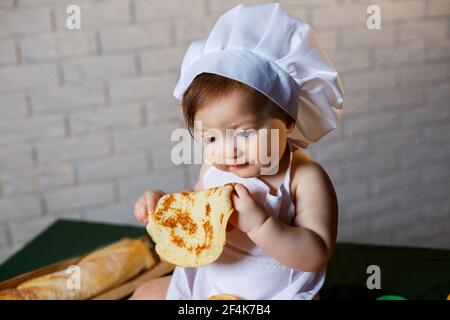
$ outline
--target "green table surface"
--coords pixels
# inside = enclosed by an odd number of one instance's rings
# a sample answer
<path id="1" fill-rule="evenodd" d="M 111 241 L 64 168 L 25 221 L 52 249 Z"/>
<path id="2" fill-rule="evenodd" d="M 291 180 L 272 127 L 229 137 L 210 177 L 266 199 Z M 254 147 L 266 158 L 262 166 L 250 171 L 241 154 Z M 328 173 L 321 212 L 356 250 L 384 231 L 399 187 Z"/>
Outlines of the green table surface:
<path id="1" fill-rule="evenodd" d="M 373 300 L 384 295 L 400 295 L 410 299 L 432 299 L 445 300 L 450 291 L 450 250 L 445 250 L 353 244 L 347 243 L 337 243 L 333 257 L 328 266 L 326 280 L 321 292 L 321 299 L 368 299 Z M 58 220 L 0 266 L 0 281 L 78 255 L 84 254 L 97 248 L 125 237 L 138 237 L 146 234 L 144 227 L 128 226 L 67 220 Z M 369 276 L 366 268 L 371 265 L 376 265 L 380 267 L 381 273 L 381 289 L 367 289 L 366 282 Z"/>

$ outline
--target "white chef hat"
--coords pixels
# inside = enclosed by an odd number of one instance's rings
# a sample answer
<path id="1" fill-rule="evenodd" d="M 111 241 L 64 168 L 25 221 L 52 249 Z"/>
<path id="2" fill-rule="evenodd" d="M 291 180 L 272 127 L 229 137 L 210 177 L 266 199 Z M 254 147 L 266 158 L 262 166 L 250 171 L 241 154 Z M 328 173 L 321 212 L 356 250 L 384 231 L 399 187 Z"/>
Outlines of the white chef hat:
<path id="1" fill-rule="evenodd" d="M 226 12 L 219 18 L 208 37 L 204 39 L 193 41 L 186 52 L 181 68 L 181 75 L 173 92 L 174 97 L 181 101 L 183 94 L 197 75 L 206 72 L 224 76 L 251 86 L 268 97 L 297 121 L 295 127 L 288 137 L 295 146 L 305 148 L 311 143 L 317 141 L 326 134 L 336 128 L 343 107 L 344 93 L 342 83 L 336 70 L 325 51 L 321 47 L 315 34 L 308 24 L 291 16 L 277 3 L 259 5 L 248 5 L 240 4 Z"/>

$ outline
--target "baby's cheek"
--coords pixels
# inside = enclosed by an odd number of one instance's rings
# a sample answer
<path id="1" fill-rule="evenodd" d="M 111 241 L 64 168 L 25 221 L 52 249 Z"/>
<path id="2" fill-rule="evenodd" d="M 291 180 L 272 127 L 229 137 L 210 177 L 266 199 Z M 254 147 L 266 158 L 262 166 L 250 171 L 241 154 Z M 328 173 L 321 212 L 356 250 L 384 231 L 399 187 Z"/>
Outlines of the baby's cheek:
<path id="1" fill-rule="evenodd" d="M 257 139 L 252 139 L 248 144 L 248 149 L 246 154 L 248 158 L 249 163 L 253 164 L 257 164 L 260 163 L 260 152 L 263 151 L 263 149 L 259 148 L 257 141 Z"/>
<path id="2" fill-rule="evenodd" d="M 210 145 L 209 145 L 203 148 L 203 161 L 210 165 L 218 162 L 216 158 L 217 153 L 215 152 L 214 148 Z"/>

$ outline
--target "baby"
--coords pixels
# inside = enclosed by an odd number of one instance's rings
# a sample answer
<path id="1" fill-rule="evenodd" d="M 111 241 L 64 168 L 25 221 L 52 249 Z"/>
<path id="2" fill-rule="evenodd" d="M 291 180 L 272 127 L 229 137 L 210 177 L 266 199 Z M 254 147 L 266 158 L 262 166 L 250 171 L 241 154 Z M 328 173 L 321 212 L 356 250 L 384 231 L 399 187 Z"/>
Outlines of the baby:
<path id="1" fill-rule="evenodd" d="M 317 299 L 325 278 L 326 266 L 333 253 L 337 235 L 338 204 L 332 183 L 324 169 L 301 149 L 335 128 L 339 113 L 343 103 L 343 90 L 338 75 L 308 25 L 288 15 L 277 3 L 262 5 L 240 5 L 225 13 L 218 21 L 206 41 L 193 43 L 189 49 L 182 66 L 182 75 L 173 94 L 182 101 L 184 116 L 190 133 L 194 129 L 201 142 L 205 157 L 193 190 L 197 191 L 231 182 L 236 182 L 232 200 L 235 211 L 229 220 L 226 244 L 220 257 L 211 264 L 197 268 L 176 267 L 172 275 L 152 280 L 136 290 L 131 299 L 205 299 L 216 294 L 230 294 L 243 299 Z M 144 193 L 135 204 L 135 217 L 146 224 L 164 190 L 154 189 Z M 262 161 L 260 149 L 270 161 Z"/>

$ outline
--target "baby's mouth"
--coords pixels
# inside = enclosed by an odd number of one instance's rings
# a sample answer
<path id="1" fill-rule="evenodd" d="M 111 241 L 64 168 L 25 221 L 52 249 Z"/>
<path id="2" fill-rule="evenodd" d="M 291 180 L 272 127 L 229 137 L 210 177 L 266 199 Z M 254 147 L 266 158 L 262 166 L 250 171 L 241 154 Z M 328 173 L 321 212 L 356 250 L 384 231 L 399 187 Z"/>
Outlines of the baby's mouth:
<path id="1" fill-rule="evenodd" d="M 249 163 L 245 163 L 243 164 L 239 164 L 227 165 L 230 167 L 236 168 L 240 168 L 245 167 L 249 165 Z"/>

